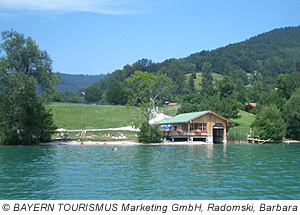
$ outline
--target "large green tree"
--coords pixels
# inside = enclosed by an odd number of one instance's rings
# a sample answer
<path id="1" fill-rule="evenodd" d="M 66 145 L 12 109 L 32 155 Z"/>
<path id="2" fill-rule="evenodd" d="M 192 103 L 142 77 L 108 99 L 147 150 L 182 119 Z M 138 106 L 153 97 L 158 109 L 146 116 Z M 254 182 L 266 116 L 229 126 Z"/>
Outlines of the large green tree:
<path id="1" fill-rule="evenodd" d="M 239 103 L 235 100 L 230 98 L 226 98 L 221 100 L 212 107 L 212 110 L 216 112 L 218 114 L 228 119 L 236 119 L 238 118 L 239 108 Z"/>
<path id="2" fill-rule="evenodd" d="M 131 104 L 140 106 L 144 108 L 146 118 L 149 119 L 153 106 L 157 101 L 159 97 L 170 92 L 172 84 L 172 80 L 165 75 L 158 73 L 153 74 L 147 72 L 137 71 L 132 75 L 126 79 L 126 81 L 129 87 Z"/>
<path id="3" fill-rule="evenodd" d="M 136 71 L 133 75 L 126 79 L 127 85 L 128 83 L 130 93 L 129 93 L 132 106 L 133 105 L 137 105 L 143 108 L 146 119 L 146 121 L 142 123 L 140 129 L 141 131 L 139 135 L 139 141 L 144 143 L 157 142 L 162 138 L 162 134 L 158 131 L 158 127 L 154 125 L 149 125 L 149 121 L 151 112 L 156 110 L 154 110 L 155 105 L 162 96 L 166 93 L 170 92 L 172 84 L 172 80 L 165 75 L 158 73 L 153 74 L 153 73 L 144 72 L 140 71 Z"/>
<path id="4" fill-rule="evenodd" d="M 113 79 L 113 80 L 110 81 L 106 90 L 106 101 L 111 104 L 116 105 L 124 105 L 127 103 L 128 99 L 128 93 L 125 87 L 122 86 L 118 80 Z"/>
<path id="5" fill-rule="evenodd" d="M 220 95 L 221 99 L 226 98 L 227 98 L 233 94 L 233 93 L 236 88 L 236 86 L 232 78 L 228 76 L 226 76 L 220 81 L 219 86 Z"/>
<path id="6" fill-rule="evenodd" d="M 92 85 L 92 86 L 86 88 L 84 93 L 85 95 L 85 100 L 89 103 L 94 103 L 99 102 L 102 96 L 102 91 L 96 87 Z"/>
<path id="7" fill-rule="evenodd" d="M 298 88 L 298 90 L 292 94 L 291 98 L 289 99 L 285 105 L 284 110 L 284 116 L 287 123 L 287 131 L 289 136 L 296 139 L 300 140 L 300 96 L 300 88 Z"/>
<path id="8" fill-rule="evenodd" d="M 282 114 L 278 108 L 274 105 L 270 105 L 262 108 L 260 112 L 256 115 L 255 121 L 252 124 L 254 134 L 258 136 L 262 139 L 266 139 L 270 138 L 274 140 L 279 140 L 284 136 L 286 135 L 286 125 L 282 116 Z"/>
<path id="9" fill-rule="evenodd" d="M 266 91 L 265 87 L 263 83 L 264 82 L 258 81 L 256 81 L 249 87 L 248 91 L 248 95 L 249 101 L 247 102 L 257 102 L 259 101 L 261 97 L 261 93 L 265 91 Z"/>
<path id="10" fill-rule="evenodd" d="M 166 60 L 163 65 L 159 70 L 159 74 L 163 74 L 170 78 L 173 82 L 174 84 L 172 88 L 170 89 L 174 96 L 175 95 L 180 95 L 182 94 L 185 87 L 186 86 L 184 73 L 182 64 L 179 60 L 173 59 L 168 59 L 170 60 Z"/>
<path id="11" fill-rule="evenodd" d="M 282 98 L 289 99 L 293 92 L 300 87 L 300 73 L 298 72 L 290 74 L 281 74 L 277 77 L 275 85 L 278 92 Z"/>
<path id="12" fill-rule="evenodd" d="M 2 55 L 0 61 L 0 117 L 1 121 L 0 126 L 0 141 L 4 144 L 31 144 L 37 142 L 49 140 L 51 137 L 51 132 L 55 129 L 50 112 L 45 107 L 46 102 L 50 99 L 53 92 L 55 92 L 54 85 L 57 83 L 58 77 L 52 73 L 52 61 L 49 56 L 45 51 L 41 51 L 36 44 L 30 37 L 26 38 L 21 34 L 14 31 L 4 31 L 2 35 L 3 42 L 1 46 Z"/>

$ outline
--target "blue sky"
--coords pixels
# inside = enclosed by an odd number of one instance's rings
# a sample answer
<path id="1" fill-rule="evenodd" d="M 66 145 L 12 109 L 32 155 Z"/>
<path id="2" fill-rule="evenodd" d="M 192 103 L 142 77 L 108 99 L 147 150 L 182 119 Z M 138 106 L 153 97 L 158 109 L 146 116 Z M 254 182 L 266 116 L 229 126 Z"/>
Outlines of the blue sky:
<path id="1" fill-rule="evenodd" d="M 53 71 L 72 74 L 102 74 L 111 73 L 117 69 L 122 69 L 124 65 L 133 63 L 142 58 L 148 58 L 155 62 L 160 62 L 172 58 L 182 58 L 199 51 L 214 49 L 245 40 L 251 37 L 271 30 L 275 28 L 300 25 L 300 0 L 294 0 L 152 0 L 0 0 L 0 31 L 13 29 L 33 38 L 42 50 L 46 50 L 53 60 Z"/>

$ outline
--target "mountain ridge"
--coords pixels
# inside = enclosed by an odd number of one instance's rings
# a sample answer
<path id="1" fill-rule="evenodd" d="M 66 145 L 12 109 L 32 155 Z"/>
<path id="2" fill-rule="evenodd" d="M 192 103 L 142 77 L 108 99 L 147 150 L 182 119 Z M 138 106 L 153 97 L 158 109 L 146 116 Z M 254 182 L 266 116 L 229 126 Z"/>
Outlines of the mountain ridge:
<path id="1" fill-rule="evenodd" d="M 295 27 L 288 27 L 278 28 L 249 38 L 244 41 L 232 44 L 209 51 L 205 50 L 200 51 L 183 58 L 177 59 L 168 59 L 160 63 L 155 63 L 147 59 L 141 59 L 131 65 L 125 65 L 122 70 L 117 70 L 107 76 L 94 84 L 96 86 L 102 90 L 105 90 L 111 80 L 115 79 L 122 82 L 136 71 L 147 71 L 151 73 L 159 71 L 166 74 L 174 80 L 176 75 L 182 78 L 185 78 L 179 73 L 185 73 L 202 72 L 202 66 L 206 61 L 212 65 L 212 72 L 223 75 L 231 75 L 237 71 L 253 74 L 260 73 L 264 81 L 268 84 L 274 84 L 279 74 L 291 73 L 300 71 L 300 26 Z"/>
<path id="2" fill-rule="evenodd" d="M 106 76 L 105 74 L 94 75 L 74 74 L 59 73 L 60 79 L 59 83 L 56 87 L 57 91 L 60 93 L 73 93 L 77 92 L 81 89 L 85 88 L 95 83 Z"/>

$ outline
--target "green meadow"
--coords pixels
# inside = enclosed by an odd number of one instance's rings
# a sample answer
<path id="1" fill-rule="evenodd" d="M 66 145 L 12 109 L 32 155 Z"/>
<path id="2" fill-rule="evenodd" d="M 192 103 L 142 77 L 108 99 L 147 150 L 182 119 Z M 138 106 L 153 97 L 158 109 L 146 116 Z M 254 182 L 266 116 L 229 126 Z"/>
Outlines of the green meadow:
<path id="1" fill-rule="evenodd" d="M 232 123 L 232 127 L 231 125 L 227 134 L 227 139 L 231 141 L 246 141 L 247 139 L 247 135 L 250 133 L 249 130 L 251 124 L 255 119 L 255 115 L 247 112 L 245 111 L 240 111 L 239 114 L 240 118 L 236 119 L 231 119 L 230 122 Z"/>
<path id="2" fill-rule="evenodd" d="M 141 109 L 134 107 L 121 106 L 105 105 L 89 105 L 85 104 L 63 103 L 52 103 L 49 107 L 51 108 L 53 116 L 53 120 L 58 128 L 71 129 L 95 129 L 114 128 L 128 126 L 134 126 L 144 118 Z"/>

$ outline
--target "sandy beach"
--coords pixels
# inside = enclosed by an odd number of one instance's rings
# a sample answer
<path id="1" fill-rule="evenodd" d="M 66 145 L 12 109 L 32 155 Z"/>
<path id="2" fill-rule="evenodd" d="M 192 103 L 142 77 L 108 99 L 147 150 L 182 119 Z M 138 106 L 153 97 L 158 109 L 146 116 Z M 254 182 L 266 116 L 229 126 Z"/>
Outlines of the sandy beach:
<path id="1" fill-rule="evenodd" d="M 131 141 L 127 141 L 125 140 L 121 141 L 107 142 L 87 141 L 64 141 L 59 140 L 50 142 L 46 143 L 42 143 L 38 145 L 43 146 L 49 146 L 68 145 L 100 145 L 123 146 L 143 145 L 205 145 L 208 143 L 199 141 L 189 142 L 185 141 L 181 142 L 175 142 L 167 141 L 159 143 L 152 143 L 146 144 L 148 143 L 142 143 Z"/>

